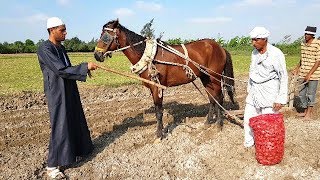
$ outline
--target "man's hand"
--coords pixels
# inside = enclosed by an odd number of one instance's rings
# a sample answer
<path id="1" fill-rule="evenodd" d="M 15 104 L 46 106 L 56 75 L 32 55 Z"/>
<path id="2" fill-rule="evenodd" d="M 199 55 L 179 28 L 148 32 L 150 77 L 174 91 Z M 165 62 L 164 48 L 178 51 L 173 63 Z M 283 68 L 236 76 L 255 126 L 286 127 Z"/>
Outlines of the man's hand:
<path id="1" fill-rule="evenodd" d="M 299 67 L 297 67 L 295 68 L 290 71 L 292 75 L 297 75 L 299 71 Z"/>
<path id="2" fill-rule="evenodd" d="M 282 104 L 278 103 L 274 103 L 273 105 L 273 109 L 274 111 L 278 111 L 282 108 Z"/>
<path id="3" fill-rule="evenodd" d="M 98 67 L 98 65 L 92 62 L 88 62 L 88 70 L 96 70 Z"/>

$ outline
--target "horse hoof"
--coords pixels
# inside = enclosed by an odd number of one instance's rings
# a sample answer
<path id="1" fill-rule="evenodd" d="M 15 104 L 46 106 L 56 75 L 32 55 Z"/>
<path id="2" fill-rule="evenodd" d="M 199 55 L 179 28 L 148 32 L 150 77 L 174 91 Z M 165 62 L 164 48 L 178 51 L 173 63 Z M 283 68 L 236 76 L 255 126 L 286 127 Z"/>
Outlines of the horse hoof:
<path id="1" fill-rule="evenodd" d="M 205 121 L 204 125 L 211 125 L 215 123 L 215 122 L 211 120 L 206 120 L 208 121 Z"/>
<path id="2" fill-rule="evenodd" d="M 205 122 L 202 127 L 203 130 L 205 130 L 211 127 L 211 124 L 206 122 Z"/>
<path id="3" fill-rule="evenodd" d="M 161 140 L 165 137 L 165 133 L 161 130 L 162 131 L 157 131 L 156 134 L 156 138 L 159 138 Z"/>
<path id="4" fill-rule="evenodd" d="M 157 138 L 154 142 L 154 144 L 158 144 L 161 143 L 161 138 Z"/>
<path id="5" fill-rule="evenodd" d="M 221 132 L 223 128 L 223 126 L 217 124 L 216 127 L 217 132 Z"/>

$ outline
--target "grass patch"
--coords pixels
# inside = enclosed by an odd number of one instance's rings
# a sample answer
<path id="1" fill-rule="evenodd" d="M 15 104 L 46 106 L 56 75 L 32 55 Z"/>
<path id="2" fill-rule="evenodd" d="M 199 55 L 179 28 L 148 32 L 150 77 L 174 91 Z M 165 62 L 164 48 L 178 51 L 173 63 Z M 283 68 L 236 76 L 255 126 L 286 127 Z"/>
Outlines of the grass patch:
<path id="1" fill-rule="evenodd" d="M 243 75 L 248 73 L 251 59 L 251 55 L 233 55 L 232 53 L 232 58 L 234 69 L 235 77 L 238 75 Z M 287 55 L 289 56 L 285 56 L 287 69 L 288 71 L 294 68 L 298 63 L 300 59 L 300 56 L 294 55 Z"/>
<path id="2" fill-rule="evenodd" d="M 0 82 L 0 95 L 18 93 L 24 91 L 43 92 L 43 80 L 41 71 L 38 63 L 37 54 L 26 54 L 0 55 L 0 56 L 0 68 L 1 66 L 0 75 L 1 75 Z M 78 82 L 79 86 L 92 87 L 101 86 L 116 87 L 129 84 L 136 84 L 140 81 L 101 70 L 92 71 L 93 79 L 88 78 L 86 82 Z M 98 63 L 99 65 L 123 72 L 131 73 L 130 72 L 129 68 L 131 64 L 122 53 L 117 53 L 112 56 L 114 57 L 102 63 Z M 248 55 L 244 54 L 234 53 L 231 52 L 234 66 L 235 78 L 239 75 L 245 75 L 249 72 L 250 56 L 250 52 Z M 93 56 L 93 53 L 69 53 L 69 56 L 73 65 L 83 62 L 96 62 Z M 287 69 L 292 69 L 299 62 L 299 56 L 286 56 Z"/>

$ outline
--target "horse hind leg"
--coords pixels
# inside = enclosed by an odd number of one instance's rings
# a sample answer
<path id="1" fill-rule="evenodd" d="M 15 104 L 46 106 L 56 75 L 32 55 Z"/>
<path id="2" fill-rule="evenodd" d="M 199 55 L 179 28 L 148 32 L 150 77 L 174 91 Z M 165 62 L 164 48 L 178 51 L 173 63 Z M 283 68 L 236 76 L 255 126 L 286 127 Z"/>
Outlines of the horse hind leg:
<path id="1" fill-rule="evenodd" d="M 226 85 L 224 85 L 230 100 L 232 103 L 233 104 L 235 104 L 234 93 L 234 88 Z"/>
<path id="2" fill-rule="evenodd" d="M 217 97 L 211 97 L 210 100 L 211 102 L 209 104 L 209 110 L 207 118 L 206 124 L 211 124 L 216 123 L 220 129 L 222 128 L 223 124 L 223 116 L 222 111 L 220 106 L 222 103 L 222 97 L 220 96 L 215 96 Z M 214 100 L 212 99 L 214 98 Z"/>
<path id="3" fill-rule="evenodd" d="M 215 102 L 214 106 L 216 114 L 216 123 L 217 123 L 219 128 L 221 129 L 219 130 L 222 130 L 223 124 L 223 117 L 221 107 L 216 103 Z"/>
<path id="4" fill-rule="evenodd" d="M 204 87 L 205 87 L 210 101 L 209 106 L 209 110 L 206 122 L 205 123 L 206 125 L 210 124 L 217 123 L 222 126 L 223 122 L 221 109 L 219 105 L 216 103 L 218 103 L 222 104 L 223 98 L 220 82 L 217 82 L 215 83 L 209 79 L 211 78 L 207 76 L 205 76 L 200 77 L 200 78 Z"/>

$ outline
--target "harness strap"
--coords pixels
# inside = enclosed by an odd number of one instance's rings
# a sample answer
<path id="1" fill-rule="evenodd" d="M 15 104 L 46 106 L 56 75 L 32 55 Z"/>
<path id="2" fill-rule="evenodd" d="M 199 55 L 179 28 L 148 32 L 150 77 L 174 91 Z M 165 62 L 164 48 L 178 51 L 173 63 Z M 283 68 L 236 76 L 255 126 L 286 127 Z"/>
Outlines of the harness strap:
<path id="1" fill-rule="evenodd" d="M 109 28 L 105 27 L 104 30 L 115 32 L 116 32 L 116 29 Z"/>
<path id="2" fill-rule="evenodd" d="M 113 53 L 125 50 L 132 47 L 136 46 L 146 41 L 143 41 L 145 40 L 138 42 L 131 45 L 126 46 L 112 51 L 108 51 L 103 55 L 105 56 L 110 53 Z"/>
<path id="3" fill-rule="evenodd" d="M 206 71 L 209 70 L 213 73 L 222 77 L 226 77 L 231 79 L 235 79 L 233 78 L 231 78 L 227 76 L 225 76 L 214 71 L 192 60 L 188 57 L 187 57 L 179 51 L 170 46 L 165 46 L 159 43 L 157 43 L 158 45 L 172 53 L 173 53 L 182 58 L 186 60 L 187 59 L 195 66 L 203 73 L 214 79 L 219 82 L 224 83 L 221 80 L 215 77 Z M 230 87 L 234 87 L 232 85 L 226 84 L 224 84 Z"/>
<path id="4" fill-rule="evenodd" d="M 103 48 L 95 47 L 95 51 L 103 52 L 105 50 Z"/>
<path id="5" fill-rule="evenodd" d="M 208 71 L 209 71 L 217 75 L 221 75 L 219 76 L 224 77 L 230 79 L 235 80 L 235 78 L 232 78 L 216 72 L 200 64 L 199 64 L 188 57 L 187 57 L 183 54 L 172 47 L 168 45 L 169 46 L 166 46 L 162 44 L 158 43 L 158 45 L 172 53 L 173 53 L 179 56 L 184 59 L 188 59 L 188 61 L 189 61 L 193 64 L 202 72 L 207 75 L 211 77 L 213 77 L 212 75 L 207 72 Z M 247 81 L 237 80 L 241 82 L 247 83 Z M 222 81 L 218 80 L 215 78 L 213 79 L 216 79 L 216 80 L 221 82 Z M 231 87 L 233 86 L 226 84 Z"/>
<path id="6" fill-rule="evenodd" d="M 189 62 L 190 57 L 189 59 L 187 48 L 186 50 L 186 48 L 184 44 L 181 44 L 182 47 L 184 51 L 184 54 L 186 58 L 185 57 L 186 63 L 187 66 Z"/>

